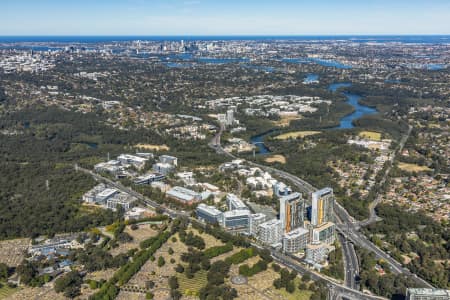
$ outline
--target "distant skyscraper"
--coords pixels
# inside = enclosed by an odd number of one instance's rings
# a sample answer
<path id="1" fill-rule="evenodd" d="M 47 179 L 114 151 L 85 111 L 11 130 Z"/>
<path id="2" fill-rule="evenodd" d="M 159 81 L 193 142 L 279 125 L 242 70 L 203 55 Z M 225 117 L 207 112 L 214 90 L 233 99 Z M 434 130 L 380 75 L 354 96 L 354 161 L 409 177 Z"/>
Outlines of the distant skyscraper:
<path id="1" fill-rule="evenodd" d="M 334 213 L 334 199 L 333 190 L 330 188 L 325 188 L 323 189 L 312 193 L 312 201 L 311 224 L 314 226 L 319 226 L 324 223 L 329 222 L 333 222 L 334 218 L 333 219 Z"/>
<path id="2" fill-rule="evenodd" d="M 305 202 L 300 193 L 296 192 L 289 195 L 280 198 L 280 220 L 282 224 L 283 233 L 287 233 L 294 229 L 302 226 L 303 225 L 305 209 Z"/>

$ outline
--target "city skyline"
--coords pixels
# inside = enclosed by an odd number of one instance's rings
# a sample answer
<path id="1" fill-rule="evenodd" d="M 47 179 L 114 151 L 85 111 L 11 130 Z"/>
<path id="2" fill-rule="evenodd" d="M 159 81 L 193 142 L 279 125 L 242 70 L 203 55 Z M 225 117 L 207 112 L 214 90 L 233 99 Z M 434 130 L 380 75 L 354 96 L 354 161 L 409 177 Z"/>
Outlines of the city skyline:
<path id="1" fill-rule="evenodd" d="M 384 0 L 361 2 L 350 0 L 337 2 L 328 0 L 317 3 L 302 1 L 238 1 L 232 0 L 222 4 L 207 0 L 197 1 L 162 0 L 150 1 L 131 0 L 125 1 L 107 1 L 101 0 L 94 3 L 85 0 L 60 3 L 54 0 L 48 0 L 37 2 L 26 0 L 6 1 L 0 5 L 5 14 L 0 21 L 0 35 L 150 35 L 189 35 L 193 36 L 202 35 L 390 35 L 439 34 L 444 35 L 450 33 L 450 3 L 440 0 L 424 1 L 388 1 Z"/>

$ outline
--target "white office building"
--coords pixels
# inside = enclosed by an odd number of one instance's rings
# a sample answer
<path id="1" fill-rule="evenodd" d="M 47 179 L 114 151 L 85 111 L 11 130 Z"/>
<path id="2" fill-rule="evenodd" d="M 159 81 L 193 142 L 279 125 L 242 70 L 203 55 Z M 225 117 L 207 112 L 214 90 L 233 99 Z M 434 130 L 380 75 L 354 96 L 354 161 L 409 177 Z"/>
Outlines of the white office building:
<path id="1" fill-rule="evenodd" d="M 251 214 L 249 210 L 230 210 L 232 211 L 227 211 L 222 214 L 222 221 L 221 223 L 224 228 L 231 230 L 241 231 L 243 232 L 247 231 L 248 232 L 250 221 L 250 214 Z"/>
<path id="2" fill-rule="evenodd" d="M 267 245 L 273 245 L 279 243 L 282 239 L 282 222 L 277 219 L 273 219 L 258 225 L 258 240 L 263 243 Z"/>
<path id="3" fill-rule="evenodd" d="M 236 195 L 232 194 L 227 194 L 226 199 L 229 211 L 230 210 L 241 210 L 239 209 L 247 210 L 248 208 L 241 199 L 239 199 Z"/>
<path id="4" fill-rule="evenodd" d="M 202 221 L 208 223 L 220 223 L 222 220 L 222 212 L 213 206 L 209 206 L 202 203 L 197 206 L 196 211 L 197 218 Z"/>
<path id="5" fill-rule="evenodd" d="M 142 169 L 145 165 L 146 161 L 148 161 L 148 158 L 145 158 L 133 155 L 126 154 L 122 154 L 117 157 L 117 160 L 121 162 L 122 165 L 132 165 L 139 169 Z"/>
<path id="6" fill-rule="evenodd" d="M 178 159 L 176 157 L 167 155 L 161 155 L 159 158 L 160 163 L 166 163 L 172 165 L 176 167 L 178 164 Z"/>
<path id="7" fill-rule="evenodd" d="M 309 230 L 305 229 L 306 228 L 299 227 L 283 235 L 283 251 L 290 253 L 296 253 L 300 251 L 305 249 L 309 241 Z"/>

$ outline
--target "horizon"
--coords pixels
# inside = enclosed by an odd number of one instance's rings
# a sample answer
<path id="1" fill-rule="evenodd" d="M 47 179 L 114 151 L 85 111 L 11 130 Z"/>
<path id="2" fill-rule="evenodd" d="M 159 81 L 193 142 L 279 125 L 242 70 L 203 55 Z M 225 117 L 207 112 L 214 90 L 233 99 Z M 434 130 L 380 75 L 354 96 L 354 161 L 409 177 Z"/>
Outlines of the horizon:
<path id="1" fill-rule="evenodd" d="M 127 36 L 131 35 L 162 36 L 184 35 L 195 36 L 253 36 L 348 35 L 450 35 L 450 2 L 442 0 L 423 1 L 415 0 L 405 1 L 373 0 L 362 3 L 356 0 L 346 0 L 340 1 L 324 0 L 317 2 L 282 0 L 276 2 L 269 0 L 249 0 L 245 1 L 231 0 L 224 3 L 207 0 L 108 0 L 90 1 L 86 0 L 72 1 L 43 0 L 38 2 L 29 0 L 6 1 L 0 3 L 0 7 L 5 14 L 0 21 L 0 36 Z"/>

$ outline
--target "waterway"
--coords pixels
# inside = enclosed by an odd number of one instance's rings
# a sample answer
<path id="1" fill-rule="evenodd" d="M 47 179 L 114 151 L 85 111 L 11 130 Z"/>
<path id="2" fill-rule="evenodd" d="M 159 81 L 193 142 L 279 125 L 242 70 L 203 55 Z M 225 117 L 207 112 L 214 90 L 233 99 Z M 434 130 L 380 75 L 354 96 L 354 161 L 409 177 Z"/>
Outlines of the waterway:
<path id="1" fill-rule="evenodd" d="M 369 115 L 377 113 L 376 109 L 360 104 L 359 101 L 362 97 L 359 95 L 345 92 L 343 93 L 347 99 L 347 103 L 351 105 L 355 109 L 352 113 L 345 116 L 340 120 L 340 125 L 333 129 L 347 129 L 354 128 L 353 121 L 362 117 L 366 115 Z M 336 92 L 339 88 L 352 86 L 350 83 L 335 83 L 330 85 L 328 89 L 333 92 Z"/>
<path id="2" fill-rule="evenodd" d="M 354 128 L 353 121 L 362 117 L 368 115 L 374 114 L 378 112 L 376 109 L 363 105 L 359 103 L 361 96 L 356 94 L 344 92 L 344 94 L 347 99 L 347 103 L 354 108 L 353 112 L 341 118 L 339 126 L 332 128 L 333 129 L 349 129 Z M 264 144 L 264 138 L 269 135 L 273 133 L 273 130 L 251 137 L 250 142 L 255 145 L 259 149 L 258 154 L 267 154 L 271 152 L 269 148 Z M 352 83 L 332 83 L 327 89 L 332 92 L 337 92 L 341 88 L 346 87 L 350 87 Z"/>

